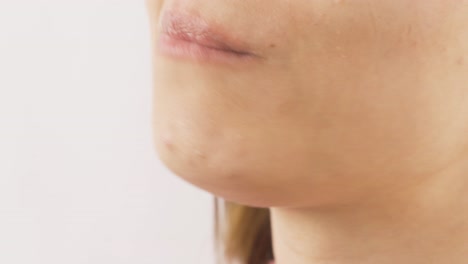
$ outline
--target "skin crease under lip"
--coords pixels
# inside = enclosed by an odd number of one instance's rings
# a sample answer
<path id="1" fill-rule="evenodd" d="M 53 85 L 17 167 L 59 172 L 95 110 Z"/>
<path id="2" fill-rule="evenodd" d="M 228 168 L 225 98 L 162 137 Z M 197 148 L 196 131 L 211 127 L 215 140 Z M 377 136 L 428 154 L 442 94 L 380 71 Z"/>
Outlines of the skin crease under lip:
<path id="1" fill-rule="evenodd" d="M 468 175 L 468 71 L 465 63 L 468 50 L 468 1 L 456 0 L 439 0 L 417 1 L 410 0 L 350 1 L 303 0 L 291 1 L 245 1 L 223 0 L 160 1 L 148 0 L 151 24 L 157 24 L 159 11 L 174 6 L 194 10 L 207 18 L 228 26 L 236 36 L 246 38 L 267 60 L 261 64 L 239 69 L 171 60 L 155 54 L 155 105 L 154 110 L 155 146 L 163 162 L 179 176 L 191 183 L 224 198 L 245 204 L 271 208 L 276 264 L 425 263 L 465 263 L 468 258 L 468 204 L 466 195 Z"/>

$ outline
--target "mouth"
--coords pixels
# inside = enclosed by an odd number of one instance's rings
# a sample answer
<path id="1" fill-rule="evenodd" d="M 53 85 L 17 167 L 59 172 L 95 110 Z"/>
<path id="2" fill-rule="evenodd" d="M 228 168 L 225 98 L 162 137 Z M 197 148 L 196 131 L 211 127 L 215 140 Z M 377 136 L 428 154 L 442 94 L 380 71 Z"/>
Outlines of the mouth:
<path id="1" fill-rule="evenodd" d="M 229 34 L 231 33 L 220 26 L 211 23 L 198 16 L 183 12 L 169 10 L 165 12 L 161 18 L 160 25 L 160 32 L 158 46 L 160 52 L 164 55 L 179 59 L 186 59 L 201 62 L 206 62 L 228 64 L 253 61 L 262 58 L 250 50 L 247 44 L 239 38 Z"/>

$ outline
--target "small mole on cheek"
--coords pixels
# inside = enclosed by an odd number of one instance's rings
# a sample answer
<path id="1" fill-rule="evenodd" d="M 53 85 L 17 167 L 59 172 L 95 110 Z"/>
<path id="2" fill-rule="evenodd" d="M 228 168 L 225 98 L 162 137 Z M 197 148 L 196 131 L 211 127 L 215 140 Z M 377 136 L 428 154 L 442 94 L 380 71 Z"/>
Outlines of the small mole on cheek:
<path id="1" fill-rule="evenodd" d="M 272 43 L 272 45 L 271 43 L 269 47 L 271 48 L 275 48 L 276 46 L 276 44 Z"/>

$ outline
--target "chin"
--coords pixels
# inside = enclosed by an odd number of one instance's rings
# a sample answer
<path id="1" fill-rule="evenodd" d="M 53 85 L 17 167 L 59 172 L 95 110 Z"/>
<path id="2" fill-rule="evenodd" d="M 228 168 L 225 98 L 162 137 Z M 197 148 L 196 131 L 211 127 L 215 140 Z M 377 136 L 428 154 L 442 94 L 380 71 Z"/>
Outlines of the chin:
<path id="1" fill-rule="evenodd" d="M 164 166 L 176 176 L 196 187 L 225 200 L 253 207 L 271 207 L 282 203 L 282 198 L 277 196 L 280 186 L 271 186 L 275 182 L 269 180 L 269 178 L 255 171 L 255 169 L 247 167 L 248 161 L 243 159 L 243 145 L 238 145 L 235 147 L 228 145 L 214 148 L 211 144 L 201 143 L 194 140 L 190 140 L 190 144 L 186 141 L 168 136 L 164 133 L 156 133 L 154 139 L 154 145 L 157 155 Z M 211 140 L 212 143 L 217 140 Z"/>

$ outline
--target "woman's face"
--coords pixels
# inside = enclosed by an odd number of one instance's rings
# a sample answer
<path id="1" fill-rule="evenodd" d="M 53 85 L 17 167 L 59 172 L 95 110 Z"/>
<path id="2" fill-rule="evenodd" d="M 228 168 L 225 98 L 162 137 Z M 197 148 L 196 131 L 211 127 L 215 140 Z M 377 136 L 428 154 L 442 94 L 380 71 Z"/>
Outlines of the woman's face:
<path id="1" fill-rule="evenodd" d="M 248 0 L 147 0 L 153 32 L 154 62 L 154 127 L 155 147 L 161 159 L 174 173 L 193 184 L 228 200 L 254 206 L 312 206 L 347 203 L 379 197 L 421 181 L 466 157 L 468 144 L 468 0 Z"/>

